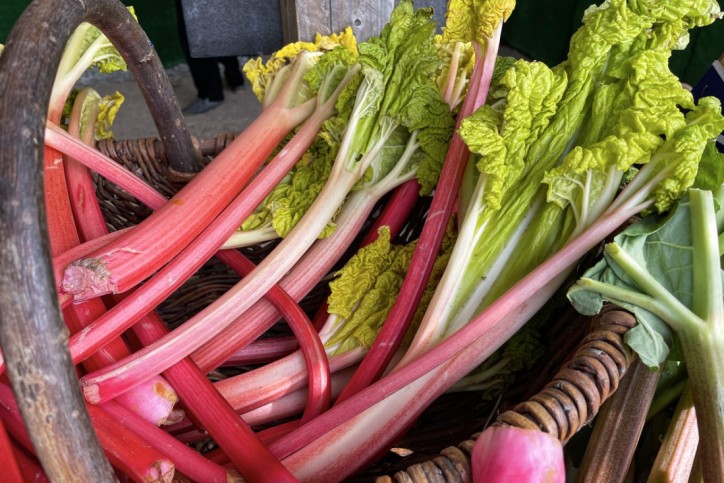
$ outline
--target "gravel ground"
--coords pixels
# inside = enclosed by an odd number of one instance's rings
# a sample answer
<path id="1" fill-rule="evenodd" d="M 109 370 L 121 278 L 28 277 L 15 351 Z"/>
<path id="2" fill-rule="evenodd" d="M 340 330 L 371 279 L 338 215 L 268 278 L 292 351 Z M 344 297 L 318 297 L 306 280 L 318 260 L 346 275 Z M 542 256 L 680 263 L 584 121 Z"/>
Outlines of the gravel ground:
<path id="1" fill-rule="evenodd" d="M 91 86 L 103 96 L 118 90 L 126 98 L 114 123 L 113 131 L 116 139 L 132 139 L 157 136 L 157 131 L 147 107 L 134 79 L 127 71 L 106 75 L 90 73 L 81 79 L 80 85 Z M 211 137 L 222 132 L 239 132 L 259 114 L 261 106 L 246 83 L 242 89 L 235 92 L 225 89 L 225 101 L 219 106 L 203 114 L 187 116 L 186 121 L 190 132 L 196 137 Z M 182 64 L 166 70 L 180 105 L 184 107 L 196 98 L 196 91 L 186 64 Z"/>

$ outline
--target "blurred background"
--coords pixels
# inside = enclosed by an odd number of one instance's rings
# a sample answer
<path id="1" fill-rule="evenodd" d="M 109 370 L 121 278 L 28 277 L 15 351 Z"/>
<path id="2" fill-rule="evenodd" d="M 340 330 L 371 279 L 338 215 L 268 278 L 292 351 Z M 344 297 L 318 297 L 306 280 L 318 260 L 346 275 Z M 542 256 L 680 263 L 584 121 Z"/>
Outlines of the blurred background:
<path id="1" fill-rule="evenodd" d="M 570 36 L 578 27 L 584 10 L 593 3 L 601 3 L 593 0 L 518 0 L 516 8 L 504 30 L 503 40 L 509 46 L 532 58 L 554 65 L 565 58 Z M 246 45 L 240 45 L 238 55 L 271 54 L 274 45 L 281 45 L 283 34 L 279 13 L 291 0 L 217 0 L 226 8 L 220 9 L 203 8 L 216 0 L 185 0 L 185 9 L 198 4 L 198 15 L 209 21 L 212 26 L 220 19 L 228 19 L 228 5 L 239 5 L 238 17 L 245 19 L 237 26 L 246 33 Z M 141 24 L 151 39 L 166 67 L 172 67 L 184 62 L 177 31 L 174 0 L 125 0 L 125 4 L 134 6 Z M 684 82 L 695 83 L 703 74 L 712 62 L 724 53 L 724 21 L 706 28 L 694 30 L 688 49 L 674 54 L 671 63 L 672 69 Z M 1 0 L 0 5 L 0 43 L 4 43 L 10 29 L 24 8 L 29 4 L 29 0 Z M 434 6 L 439 24 L 443 21 L 445 0 L 416 0 L 415 6 Z M 719 0 L 720 5 L 724 5 L 724 0 Z"/>

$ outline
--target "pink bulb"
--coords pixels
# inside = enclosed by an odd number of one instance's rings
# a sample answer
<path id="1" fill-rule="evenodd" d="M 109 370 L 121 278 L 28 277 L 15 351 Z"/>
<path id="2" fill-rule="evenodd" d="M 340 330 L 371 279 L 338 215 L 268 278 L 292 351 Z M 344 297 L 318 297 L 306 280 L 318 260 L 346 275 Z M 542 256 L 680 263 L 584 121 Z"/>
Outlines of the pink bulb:
<path id="1" fill-rule="evenodd" d="M 562 446 L 559 440 L 543 432 L 504 426 L 487 428 L 477 440 L 472 453 L 473 482 L 478 483 L 565 483 L 565 473 Z"/>

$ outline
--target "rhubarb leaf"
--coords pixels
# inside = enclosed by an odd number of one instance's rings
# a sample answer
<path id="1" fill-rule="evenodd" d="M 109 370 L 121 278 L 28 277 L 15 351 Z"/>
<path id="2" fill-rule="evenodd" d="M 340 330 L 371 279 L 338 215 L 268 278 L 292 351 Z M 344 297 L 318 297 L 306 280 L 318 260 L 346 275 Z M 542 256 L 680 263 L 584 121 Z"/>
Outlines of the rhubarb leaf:
<path id="1" fill-rule="evenodd" d="M 694 266 L 691 224 L 690 202 L 684 197 L 668 215 L 651 215 L 632 225 L 614 238 L 614 243 L 666 289 L 669 294 L 684 306 L 691 308 L 693 304 L 693 288 Z M 593 315 L 599 311 L 606 300 L 633 312 L 639 324 L 628 332 L 625 337 L 626 342 L 649 367 L 657 367 L 667 358 L 673 339 L 672 331 L 662 317 L 666 319 L 677 318 L 677 313 L 668 310 L 669 303 L 665 300 L 658 301 L 664 306 L 664 315 L 653 313 L 654 308 L 645 304 L 648 299 L 643 298 L 641 303 L 637 304 L 626 298 L 627 294 L 642 292 L 638 285 L 615 260 L 608 251 L 600 262 L 584 273 L 581 282 L 569 290 L 568 297 L 576 309 L 583 314 Z M 599 285 L 589 286 L 586 282 L 591 280 L 616 289 L 603 294 L 597 292 Z"/>
<path id="2" fill-rule="evenodd" d="M 443 29 L 443 37 L 445 41 L 450 42 L 460 41 L 464 42 L 475 41 L 484 46 L 485 41 L 493 36 L 494 31 L 502 21 L 506 21 L 515 7 L 515 0 L 452 0 L 448 3 L 446 15 L 446 23 Z"/>
<path id="3" fill-rule="evenodd" d="M 259 57 L 251 59 L 243 66 L 243 71 L 249 80 L 253 91 L 260 102 L 265 102 L 268 88 L 272 85 L 277 75 L 285 75 L 286 69 L 301 52 L 324 52 L 331 51 L 341 45 L 352 57 L 357 55 L 357 43 L 350 27 L 338 34 L 334 33 L 328 36 L 317 34 L 314 42 L 296 42 L 288 44 L 277 51 L 265 62 Z"/>
<path id="4" fill-rule="evenodd" d="M 694 187 L 705 190 L 715 191 L 724 184 L 724 153 L 719 152 L 714 142 L 710 142 L 706 146 L 700 160 L 696 178 L 694 183 Z"/>
<path id="5" fill-rule="evenodd" d="M 98 114 L 95 126 L 95 139 L 97 140 L 114 138 L 111 127 L 121 106 L 126 98 L 119 92 L 117 90 L 114 94 L 108 95 L 98 100 Z"/>
<path id="6" fill-rule="evenodd" d="M 399 246 L 391 244 L 389 227 L 384 226 L 378 232 L 378 238 L 370 244 L 362 248 L 335 274 L 336 278 L 330 284 L 331 293 L 328 300 L 328 313 L 338 315 L 333 334 L 324 345 L 337 354 L 359 347 L 367 349 L 371 346 L 384 320 L 394 304 L 415 248 L 415 243 Z"/>

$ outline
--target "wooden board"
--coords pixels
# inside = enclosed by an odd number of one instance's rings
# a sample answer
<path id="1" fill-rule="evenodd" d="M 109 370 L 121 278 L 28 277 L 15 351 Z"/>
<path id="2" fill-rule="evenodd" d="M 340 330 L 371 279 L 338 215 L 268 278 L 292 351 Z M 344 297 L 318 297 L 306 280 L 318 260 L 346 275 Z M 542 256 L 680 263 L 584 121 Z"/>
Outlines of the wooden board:
<path id="1" fill-rule="evenodd" d="M 359 41 L 365 40 L 369 37 L 378 33 L 388 20 L 394 5 L 394 0 L 366 0 L 352 1 L 330 0 L 281 0 L 282 20 L 285 41 L 292 41 L 296 40 L 311 41 L 317 32 L 324 34 L 341 31 L 348 26 L 352 26 L 353 30 Z"/>

